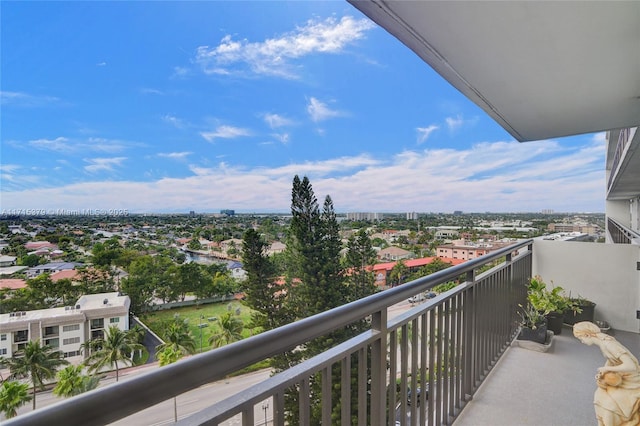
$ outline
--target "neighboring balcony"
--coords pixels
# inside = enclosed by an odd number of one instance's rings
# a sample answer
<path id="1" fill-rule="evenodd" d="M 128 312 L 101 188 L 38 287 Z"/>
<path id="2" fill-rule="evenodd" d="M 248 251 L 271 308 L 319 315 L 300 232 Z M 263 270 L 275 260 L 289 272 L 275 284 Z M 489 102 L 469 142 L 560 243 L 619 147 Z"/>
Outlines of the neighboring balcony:
<path id="1" fill-rule="evenodd" d="M 368 320 L 367 331 L 238 394 L 229 396 L 201 411 L 181 414 L 180 425 L 213 424 L 263 425 L 262 407 L 270 424 L 285 424 L 285 395 L 293 393 L 298 402 L 295 417 L 302 424 L 313 424 L 311 406 L 319 400 L 317 414 L 323 424 L 396 425 L 450 424 L 463 425 L 538 424 L 595 425 L 592 403 L 595 371 L 605 362 L 597 348 L 581 344 L 566 327 L 549 352 L 541 353 L 510 346 L 517 332 L 517 305 L 525 303 L 527 282 L 534 274 L 597 302 L 595 318 L 607 320 L 623 343 L 638 355 L 640 342 L 639 327 L 634 311 L 640 306 L 638 261 L 640 247 L 635 245 L 527 240 L 443 271 L 271 331 L 181 361 L 13 419 L 5 424 L 108 424 L 206 384 L 224 379 L 231 373 L 357 321 Z M 463 277 L 464 283 L 391 319 L 387 314 L 392 306 L 434 286 Z M 353 402 L 334 412 L 336 399 Z M 477 273 L 488 265 L 494 266 L 486 272 Z"/>

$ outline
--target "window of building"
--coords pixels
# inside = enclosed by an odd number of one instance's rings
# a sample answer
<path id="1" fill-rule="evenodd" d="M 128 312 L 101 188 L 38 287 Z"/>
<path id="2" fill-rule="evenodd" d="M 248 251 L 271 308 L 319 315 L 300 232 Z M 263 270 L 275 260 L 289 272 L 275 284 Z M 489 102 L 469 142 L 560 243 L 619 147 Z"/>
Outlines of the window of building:
<path id="1" fill-rule="evenodd" d="M 104 319 L 102 318 L 98 319 L 92 319 L 91 322 L 91 329 L 99 329 L 104 328 Z"/>
<path id="2" fill-rule="evenodd" d="M 26 342 L 28 339 L 28 330 L 19 330 L 14 333 L 14 343 Z"/>
<path id="3" fill-rule="evenodd" d="M 67 325 L 63 326 L 63 332 L 65 332 L 76 331 L 80 329 L 80 324 L 74 324 L 70 325 Z"/>
<path id="4" fill-rule="evenodd" d="M 79 351 L 72 351 L 70 352 L 65 352 L 63 355 L 64 358 L 72 357 L 81 355 Z"/>
<path id="5" fill-rule="evenodd" d="M 59 346 L 59 339 L 57 338 L 54 338 L 50 339 L 45 339 L 44 344 L 52 348 L 58 348 Z"/>
<path id="6" fill-rule="evenodd" d="M 67 345 L 79 343 L 80 341 L 80 337 L 72 337 L 74 338 L 69 338 L 63 339 L 63 345 Z"/>
<path id="7" fill-rule="evenodd" d="M 7 339 L 7 335 L 5 334 L 0 334 L 0 341 L 6 341 Z"/>
<path id="8" fill-rule="evenodd" d="M 115 323 L 119 323 L 120 318 L 118 317 L 113 317 L 109 319 L 111 324 Z"/>
<path id="9" fill-rule="evenodd" d="M 59 331 L 59 326 L 49 326 L 44 328 L 44 337 L 58 335 Z"/>
<path id="10" fill-rule="evenodd" d="M 1 348 L 0 351 L 0 355 L 6 355 L 7 353 L 7 349 L 5 348 Z"/>

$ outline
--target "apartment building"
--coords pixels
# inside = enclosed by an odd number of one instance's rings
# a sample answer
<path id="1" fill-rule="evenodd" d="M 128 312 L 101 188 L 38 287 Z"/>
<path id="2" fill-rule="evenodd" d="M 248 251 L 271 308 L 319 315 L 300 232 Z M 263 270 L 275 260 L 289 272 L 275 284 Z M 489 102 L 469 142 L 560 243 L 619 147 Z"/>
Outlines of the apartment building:
<path id="1" fill-rule="evenodd" d="M 81 355 L 81 345 L 91 339 L 103 337 L 105 330 L 114 325 L 123 330 L 129 329 L 129 317 L 130 297 L 116 292 L 85 295 L 80 297 L 74 306 L 70 306 L 47 309 L 0 314 L 0 356 L 11 357 L 19 350 L 24 348 L 27 342 L 33 340 L 39 340 L 43 345 L 47 345 L 62 351 L 65 358 Z"/>
<path id="2" fill-rule="evenodd" d="M 495 241 L 489 242 L 474 242 L 461 239 L 448 244 L 439 245 L 436 249 L 436 253 L 438 257 L 456 259 L 471 260 L 514 243 L 513 241 L 507 242 L 499 242 Z"/>

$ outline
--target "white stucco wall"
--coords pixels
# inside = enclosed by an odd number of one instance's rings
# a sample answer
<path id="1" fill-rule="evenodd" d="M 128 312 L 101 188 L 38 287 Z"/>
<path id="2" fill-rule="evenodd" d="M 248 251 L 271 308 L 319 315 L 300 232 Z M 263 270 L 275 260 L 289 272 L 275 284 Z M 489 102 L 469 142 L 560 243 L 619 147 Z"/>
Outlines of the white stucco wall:
<path id="1" fill-rule="evenodd" d="M 546 281 L 562 287 L 573 295 L 580 295 L 596 302 L 595 314 L 596 320 L 605 320 L 615 329 L 640 333 L 640 320 L 636 319 L 636 311 L 640 309 L 640 271 L 636 270 L 640 257 L 640 246 L 624 244 L 612 244 L 534 240 L 533 274 L 541 276 Z"/>

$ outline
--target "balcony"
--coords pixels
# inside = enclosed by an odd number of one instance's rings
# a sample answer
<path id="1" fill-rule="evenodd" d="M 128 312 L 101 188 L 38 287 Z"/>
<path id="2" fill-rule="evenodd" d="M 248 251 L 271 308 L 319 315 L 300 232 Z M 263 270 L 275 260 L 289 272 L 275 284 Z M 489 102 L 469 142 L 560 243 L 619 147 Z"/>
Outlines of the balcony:
<path id="1" fill-rule="evenodd" d="M 624 245 L 526 240 L 485 256 L 283 327 L 179 362 L 130 379 L 18 417 L 5 424 L 107 424 L 126 417 L 203 385 L 223 379 L 235 371 L 305 343 L 314 338 L 357 321 L 368 320 L 369 328 L 361 334 L 252 387 L 181 419 L 178 423 L 186 425 L 240 423 L 246 425 L 263 424 L 259 414 L 264 401 L 269 399 L 268 416 L 276 424 L 285 424 L 285 392 L 294 390 L 299 402 L 295 416 L 301 424 L 312 424 L 311 401 L 321 401 L 322 424 L 332 423 L 331 415 L 346 419 L 357 418 L 359 424 L 435 424 L 590 424 L 593 420 L 592 394 L 595 389 L 593 378 L 596 368 L 605 362 L 597 348 L 584 346 L 572 336 L 569 329 L 554 339 L 554 346 L 548 354 L 510 347 L 516 332 L 517 306 L 525 300 L 527 280 L 534 274 L 572 278 L 563 287 L 597 301 L 596 316 L 609 322 L 622 342 L 638 354 L 637 320 L 628 319 L 638 294 L 637 273 L 633 264 L 636 283 L 627 281 L 620 267 L 624 251 L 629 258 L 638 257 L 638 246 Z M 388 318 L 389 308 L 413 295 L 462 276 L 463 284 L 394 318 Z M 358 399 L 355 405 L 343 404 L 339 413 L 333 413 L 332 393 L 337 391 L 343 400 Z M 612 282 L 604 292 L 599 281 L 601 273 Z M 427 389 L 410 403 L 408 394 L 415 395 L 418 388 Z M 479 274 L 478 269 L 495 262 L 494 268 Z M 546 393 L 551 389 L 563 391 L 560 396 Z M 616 258 L 615 265 L 608 265 L 608 256 Z M 541 416 L 554 416 L 550 421 L 541 420 Z"/>

